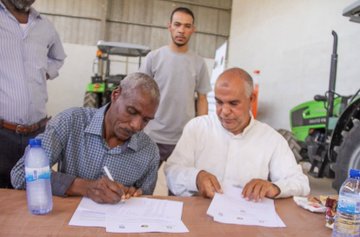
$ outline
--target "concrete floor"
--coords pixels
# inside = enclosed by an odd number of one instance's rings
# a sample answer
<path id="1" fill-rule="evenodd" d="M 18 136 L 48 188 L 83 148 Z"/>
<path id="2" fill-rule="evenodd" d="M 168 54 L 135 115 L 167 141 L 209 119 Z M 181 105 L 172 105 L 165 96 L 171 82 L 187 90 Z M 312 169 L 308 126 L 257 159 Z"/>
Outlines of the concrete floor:
<path id="1" fill-rule="evenodd" d="M 336 190 L 331 187 L 331 186 L 333 179 L 325 178 L 315 178 L 311 176 L 308 176 L 309 178 L 310 185 L 311 191 L 310 195 L 314 196 L 325 195 L 332 195 L 337 194 Z M 158 179 L 154 194 L 155 195 L 167 196 L 168 194 L 167 186 L 163 169 L 164 163 L 160 168 L 158 174 Z M 306 174 L 309 167 L 306 163 L 304 166 L 303 164 L 304 172 Z"/>
<path id="2" fill-rule="evenodd" d="M 310 186 L 311 192 L 310 190 L 310 195 L 314 196 L 325 195 L 337 195 L 337 191 L 336 190 L 332 188 L 332 185 L 333 179 L 325 178 L 316 178 L 312 176 L 308 175 Z M 302 163 L 303 171 L 306 175 L 307 174 L 310 168 L 310 163 Z"/>
<path id="3" fill-rule="evenodd" d="M 312 196 L 327 195 L 336 195 L 338 194 L 336 190 L 331 187 L 333 180 L 334 179 L 324 178 L 316 178 L 309 176 L 310 186 L 311 190 L 311 194 Z"/>

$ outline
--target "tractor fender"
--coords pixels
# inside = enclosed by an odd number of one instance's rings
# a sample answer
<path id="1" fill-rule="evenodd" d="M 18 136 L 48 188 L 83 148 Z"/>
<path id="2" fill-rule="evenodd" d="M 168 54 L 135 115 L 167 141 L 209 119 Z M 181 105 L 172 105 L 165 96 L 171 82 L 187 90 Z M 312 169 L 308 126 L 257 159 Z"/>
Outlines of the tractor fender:
<path id="1" fill-rule="evenodd" d="M 331 162 L 336 162 L 336 158 L 337 154 L 336 151 L 336 147 L 337 147 L 341 144 L 343 136 L 343 131 L 348 131 L 351 127 L 354 119 L 356 119 L 360 120 L 360 97 L 352 101 L 350 105 L 346 108 L 339 118 L 332 133 L 330 144 L 328 151 L 328 158 L 329 156 Z"/>

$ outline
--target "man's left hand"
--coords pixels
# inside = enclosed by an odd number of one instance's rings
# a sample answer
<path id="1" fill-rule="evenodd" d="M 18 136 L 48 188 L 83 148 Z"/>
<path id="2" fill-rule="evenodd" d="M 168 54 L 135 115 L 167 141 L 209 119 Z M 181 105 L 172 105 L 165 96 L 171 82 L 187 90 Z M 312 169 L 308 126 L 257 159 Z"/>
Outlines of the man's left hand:
<path id="1" fill-rule="evenodd" d="M 242 194 L 245 199 L 250 200 L 258 201 L 265 197 L 270 198 L 274 198 L 280 193 L 280 189 L 274 184 L 268 181 L 260 179 L 252 179 L 251 181 L 247 183 L 243 189 Z"/>

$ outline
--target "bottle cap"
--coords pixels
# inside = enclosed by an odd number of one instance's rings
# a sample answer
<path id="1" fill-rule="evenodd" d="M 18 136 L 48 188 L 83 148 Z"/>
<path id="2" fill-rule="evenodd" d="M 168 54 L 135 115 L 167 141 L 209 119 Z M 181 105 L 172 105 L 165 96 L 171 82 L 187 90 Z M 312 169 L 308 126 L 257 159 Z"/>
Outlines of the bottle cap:
<path id="1" fill-rule="evenodd" d="M 360 176 L 360 170 L 354 169 L 350 169 L 349 174 L 350 178 L 358 178 L 359 180 Z"/>
<path id="2" fill-rule="evenodd" d="M 30 139 L 29 142 L 30 147 L 37 147 L 41 146 L 41 139 L 39 139 L 33 138 L 35 139 Z"/>

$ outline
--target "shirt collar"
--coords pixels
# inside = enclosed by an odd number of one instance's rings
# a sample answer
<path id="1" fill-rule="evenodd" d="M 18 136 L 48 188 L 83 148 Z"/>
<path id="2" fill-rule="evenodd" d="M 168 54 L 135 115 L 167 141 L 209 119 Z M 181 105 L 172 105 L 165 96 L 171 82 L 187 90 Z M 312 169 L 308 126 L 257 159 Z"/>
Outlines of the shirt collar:
<path id="1" fill-rule="evenodd" d="M 30 6 L 29 17 L 35 18 L 33 19 L 38 18 L 40 18 L 41 20 L 42 16 L 41 15 L 35 8 L 31 7 Z"/>
<path id="2" fill-rule="evenodd" d="M 94 116 L 92 118 L 89 125 L 85 128 L 85 132 L 87 133 L 91 133 L 100 136 L 102 136 L 103 132 L 103 127 L 105 112 L 107 109 L 108 105 L 105 105 L 96 111 Z"/>
<path id="3" fill-rule="evenodd" d="M 95 114 L 91 120 L 89 125 L 85 128 L 85 132 L 88 133 L 94 134 L 102 137 L 103 131 L 103 126 L 105 114 L 110 104 L 108 104 L 98 109 Z M 139 136 L 141 132 L 135 134 L 128 140 L 123 144 L 120 146 L 124 147 L 129 148 L 136 151 L 139 149 Z"/>
<path id="4" fill-rule="evenodd" d="M 251 112 L 250 115 L 250 121 L 248 125 L 248 126 L 245 127 L 242 133 L 239 134 L 245 135 L 248 134 L 250 129 L 254 126 L 255 120 Z"/>
<path id="5" fill-rule="evenodd" d="M 250 121 L 248 125 L 246 126 L 242 132 L 236 135 L 235 135 L 231 132 L 225 129 L 222 125 L 219 119 L 217 119 L 219 124 L 225 132 L 231 136 L 231 137 L 236 138 L 240 138 L 246 136 L 250 131 L 253 126 L 254 126 L 255 120 L 251 112 L 250 115 Z"/>

